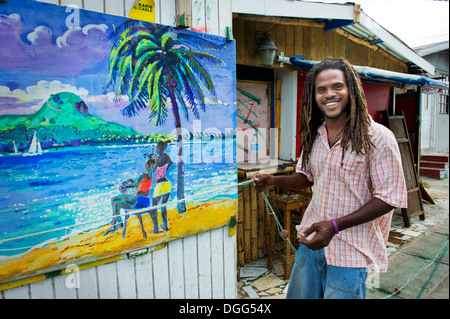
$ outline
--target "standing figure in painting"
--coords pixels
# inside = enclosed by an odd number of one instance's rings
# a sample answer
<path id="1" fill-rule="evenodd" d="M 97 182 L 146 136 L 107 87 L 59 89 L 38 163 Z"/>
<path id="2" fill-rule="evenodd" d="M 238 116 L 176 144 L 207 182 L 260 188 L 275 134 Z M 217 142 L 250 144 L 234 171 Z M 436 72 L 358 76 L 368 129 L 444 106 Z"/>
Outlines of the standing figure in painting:
<path id="1" fill-rule="evenodd" d="M 156 168 L 156 184 L 153 195 L 153 206 L 167 203 L 170 196 L 171 189 L 171 185 L 166 177 L 166 173 L 173 164 L 173 162 L 170 157 L 165 151 L 167 147 L 167 141 L 160 141 L 157 145 Z M 154 209 L 149 212 L 153 221 L 154 228 L 153 233 L 158 234 L 159 233 L 158 218 L 158 209 Z M 167 213 L 167 209 L 165 206 L 161 208 L 162 225 L 161 226 L 164 232 L 168 231 Z"/>
<path id="2" fill-rule="evenodd" d="M 152 184 L 152 173 L 155 169 L 156 161 L 155 154 L 145 155 L 149 157 L 145 166 L 147 172 L 140 175 L 140 176 L 136 182 L 131 179 L 124 181 L 119 188 L 121 194 L 112 198 L 111 202 L 113 209 L 113 218 L 111 227 L 106 231 L 105 235 L 115 231 L 119 228 L 124 227 L 123 233 L 123 237 L 125 237 L 127 224 L 129 217 L 129 213 L 125 217 L 125 222 L 123 223 L 120 214 L 120 209 L 130 210 L 146 208 L 150 206 L 149 192 Z M 135 213 L 138 216 L 141 226 L 143 237 L 147 238 L 142 219 L 142 213 Z M 137 189 L 136 195 L 130 194 L 129 189 Z"/>
<path id="3" fill-rule="evenodd" d="M 168 110 L 172 108 L 177 135 L 178 158 L 177 165 L 177 207 L 178 213 L 182 214 L 186 212 L 186 205 L 184 199 L 184 169 L 181 119 L 180 115 L 182 111 L 189 122 L 189 108 L 196 119 L 200 119 L 199 109 L 206 112 L 207 99 L 217 104 L 217 97 L 213 81 L 206 66 L 215 67 L 225 67 L 225 62 L 205 50 L 223 50 L 223 44 L 212 40 L 212 38 L 168 26 L 157 25 L 141 21 L 129 20 L 114 30 L 117 38 L 110 52 L 110 77 L 105 88 L 113 88 L 117 95 L 128 94 L 130 103 L 122 108 L 122 115 L 129 117 L 137 116 L 144 108 L 150 108 L 149 119 L 153 121 L 156 127 L 164 125 L 168 115 Z M 169 109 L 169 100 L 171 105 Z"/>

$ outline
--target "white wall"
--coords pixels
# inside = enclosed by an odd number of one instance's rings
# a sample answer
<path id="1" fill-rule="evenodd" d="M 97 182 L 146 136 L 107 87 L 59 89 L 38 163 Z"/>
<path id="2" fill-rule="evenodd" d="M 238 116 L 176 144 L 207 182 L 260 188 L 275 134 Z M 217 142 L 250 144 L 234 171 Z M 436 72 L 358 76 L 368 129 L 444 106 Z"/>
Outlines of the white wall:
<path id="1" fill-rule="evenodd" d="M 169 242 L 166 247 L 132 259 L 125 259 L 85 269 L 78 272 L 47 279 L 2 291 L 0 296 L 6 299 L 23 298 L 154 298 L 236 298 L 236 236 L 228 237 L 228 225 L 185 238 Z M 227 27 L 232 25 L 231 0 L 192 0 L 192 21 L 196 21 L 196 28 L 202 27 L 209 33 L 225 36 Z M 61 5 L 75 4 L 84 9 L 123 16 L 127 16 L 135 0 L 39 0 L 43 2 Z M 156 22 L 161 24 L 174 25 L 176 15 L 175 0 L 155 0 Z"/>
<path id="2" fill-rule="evenodd" d="M 421 103 L 420 101 L 421 109 L 421 139 L 420 143 L 421 151 L 422 155 L 426 153 L 432 153 L 434 148 L 435 136 L 436 108 L 437 102 L 437 95 L 431 95 L 421 94 Z"/>
<path id="3" fill-rule="evenodd" d="M 276 78 L 281 79 L 281 99 L 280 122 L 280 147 L 279 158 L 283 160 L 296 160 L 296 145 L 297 109 L 297 72 L 293 71 L 277 70 Z"/>
<path id="4" fill-rule="evenodd" d="M 422 155 L 441 152 L 446 153 L 449 151 L 449 114 L 441 114 L 439 111 L 440 94 L 430 95 L 421 94 L 421 153 Z M 448 68 L 449 64 L 449 53 L 444 50 L 423 57 L 437 68 L 433 77 L 448 76 L 449 72 Z"/>

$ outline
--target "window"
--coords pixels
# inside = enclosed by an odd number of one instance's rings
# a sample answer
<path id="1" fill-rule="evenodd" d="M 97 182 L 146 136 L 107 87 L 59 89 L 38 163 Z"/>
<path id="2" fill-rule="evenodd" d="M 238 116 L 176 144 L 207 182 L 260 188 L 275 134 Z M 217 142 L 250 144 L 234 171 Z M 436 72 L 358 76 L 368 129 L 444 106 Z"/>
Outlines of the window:
<path id="1" fill-rule="evenodd" d="M 449 95 L 448 90 L 441 90 L 443 91 L 439 92 L 439 113 L 442 114 L 449 114 Z M 443 81 L 449 82 L 448 81 L 448 75 L 442 75 Z"/>

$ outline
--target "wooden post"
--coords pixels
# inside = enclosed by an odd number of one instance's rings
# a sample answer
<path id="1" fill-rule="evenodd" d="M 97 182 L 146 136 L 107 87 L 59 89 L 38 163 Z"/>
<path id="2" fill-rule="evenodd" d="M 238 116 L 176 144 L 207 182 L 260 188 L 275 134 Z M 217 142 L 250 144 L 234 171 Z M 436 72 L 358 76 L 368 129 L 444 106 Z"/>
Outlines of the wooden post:
<path id="1" fill-rule="evenodd" d="M 289 258 L 291 255 L 291 249 L 289 240 L 285 240 L 284 243 L 284 250 L 285 256 L 287 259 L 285 263 L 284 264 L 284 275 L 286 278 L 290 278 L 291 266 L 289 262 Z M 291 228 L 290 230 L 291 222 L 291 210 L 286 209 L 284 212 L 284 229 L 286 229 L 291 235 Z"/>
<path id="2" fill-rule="evenodd" d="M 258 230 L 257 232 L 258 225 L 258 221 L 257 200 L 257 192 L 255 188 L 251 186 L 250 190 L 251 198 L 250 202 L 251 204 L 251 238 L 251 259 L 252 261 L 257 259 L 258 257 Z"/>
<path id="3" fill-rule="evenodd" d="M 258 258 L 263 258 L 265 254 L 265 213 L 265 206 L 264 199 L 261 192 L 257 192 L 258 198 Z"/>
<path id="4" fill-rule="evenodd" d="M 244 231 L 243 233 L 244 237 L 244 252 L 245 260 L 246 262 L 251 260 L 251 253 L 250 255 L 251 250 L 250 237 L 251 239 L 250 229 L 251 221 L 250 200 L 250 192 L 249 187 L 245 186 L 243 191 L 243 195 L 244 201 L 243 200 L 244 210 L 244 215 L 243 219 Z"/>
<path id="5" fill-rule="evenodd" d="M 280 129 L 281 115 L 281 80 L 276 78 L 275 83 L 275 128 Z M 281 133 L 280 135 L 278 131 L 278 138 L 276 146 L 277 147 L 276 151 L 278 155 L 279 154 L 280 148 L 280 139 Z"/>
<path id="6" fill-rule="evenodd" d="M 244 203 L 243 192 L 242 187 L 239 187 L 238 194 L 238 212 L 237 233 L 237 243 L 238 261 L 238 265 L 240 266 L 244 266 L 245 264 L 244 247 L 244 227 L 243 223 L 244 213 Z"/>
<path id="7" fill-rule="evenodd" d="M 176 0 L 176 24 L 178 27 L 189 28 L 191 27 L 191 21 L 192 17 L 191 10 L 191 0 Z"/>
<path id="8" fill-rule="evenodd" d="M 266 227 L 267 248 L 268 258 L 267 267 L 269 270 L 272 269 L 275 254 L 276 250 L 275 247 L 276 225 L 274 219 L 274 217 L 270 214 L 266 214 L 266 221 L 267 229 Z"/>

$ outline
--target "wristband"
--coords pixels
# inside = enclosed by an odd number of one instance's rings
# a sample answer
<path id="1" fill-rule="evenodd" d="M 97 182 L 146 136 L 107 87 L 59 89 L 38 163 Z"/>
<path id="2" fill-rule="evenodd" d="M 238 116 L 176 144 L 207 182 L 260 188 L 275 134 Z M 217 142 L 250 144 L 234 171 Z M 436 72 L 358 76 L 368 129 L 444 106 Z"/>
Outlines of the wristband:
<path id="1" fill-rule="evenodd" d="M 335 233 L 336 234 L 340 233 L 339 232 L 339 230 L 336 223 L 334 219 L 331 219 L 331 221 L 334 227 Z"/>

